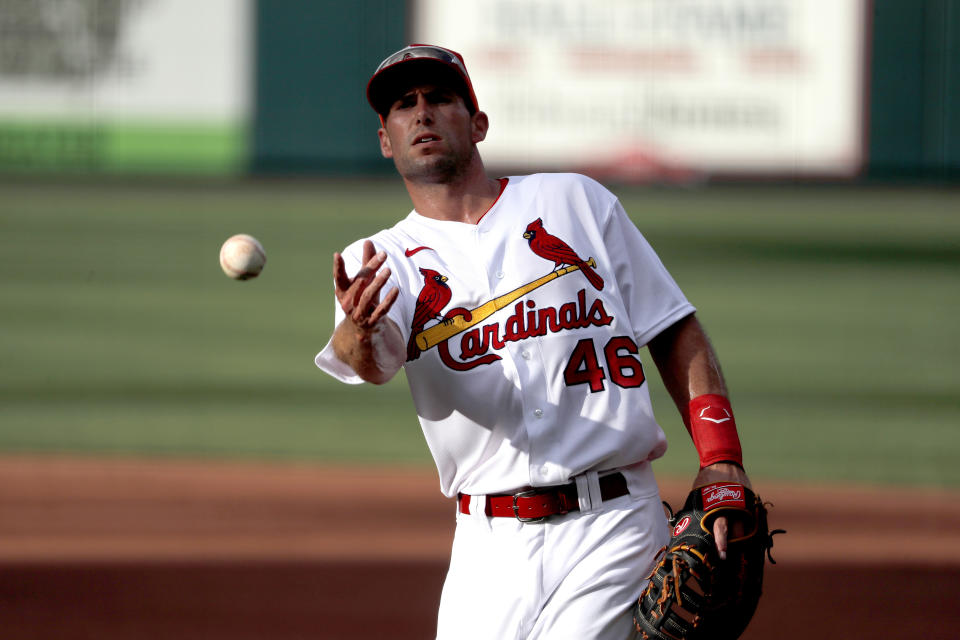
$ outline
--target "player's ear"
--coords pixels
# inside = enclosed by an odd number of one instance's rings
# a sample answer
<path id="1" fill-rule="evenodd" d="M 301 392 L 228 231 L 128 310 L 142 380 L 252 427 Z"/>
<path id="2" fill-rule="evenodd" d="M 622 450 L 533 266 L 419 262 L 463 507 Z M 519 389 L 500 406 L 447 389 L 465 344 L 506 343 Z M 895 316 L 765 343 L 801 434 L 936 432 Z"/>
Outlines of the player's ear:
<path id="1" fill-rule="evenodd" d="M 378 135 L 382 156 L 385 158 L 392 158 L 392 148 L 390 140 L 385 128 L 381 127 L 378 131 Z"/>
<path id="2" fill-rule="evenodd" d="M 475 144 L 484 140 L 489 128 L 489 120 L 487 114 L 482 111 L 478 111 L 471 117 L 471 138 L 473 143 Z"/>

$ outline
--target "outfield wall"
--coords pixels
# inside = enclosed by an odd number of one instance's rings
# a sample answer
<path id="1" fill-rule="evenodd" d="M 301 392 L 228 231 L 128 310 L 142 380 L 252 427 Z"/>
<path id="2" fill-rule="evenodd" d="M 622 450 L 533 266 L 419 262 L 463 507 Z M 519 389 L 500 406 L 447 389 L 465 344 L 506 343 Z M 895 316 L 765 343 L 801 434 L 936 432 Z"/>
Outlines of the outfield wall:
<path id="1" fill-rule="evenodd" d="M 253 0 L 91 0 L 63 3 L 4 0 L 0 4 L 0 170 L 13 173 L 64 172 L 223 174 L 245 170 L 250 151 L 247 140 L 252 110 L 250 72 L 253 62 L 251 11 Z"/>
<path id="2" fill-rule="evenodd" d="M 363 98 L 366 79 L 383 55 L 419 38 L 435 41 L 465 52 L 494 126 L 483 153 L 494 170 L 573 169 L 626 180 L 684 180 L 704 178 L 957 178 L 960 174 L 960 6 L 949 0 L 613 0 L 595 6 L 588 0 L 377 0 L 289 2 L 258 0 L 82 0 L 59 10 L 48 2 L 0 1 L 0 172 L 17 174 L 53 172 L 163 174 L 306 173 L 328 175 L 365 175 L 391 172 L 375 142 L 376 120 Z"/>
<path id="3" fill-rule="evenodd" d="M 275 2 L 261 0 L 258 4 L 256 20 L 258 50 L 255 77 L 256 105 L 252 135 L 253 144 L 252 169 L 258 172 L 316 172 L 341 175 L 385 172 L 391 168 L 380 156 L 376 144 L 377 119 L 367 104 L 364 95 L 367 78 L 386 54 L 405 46 L 406 6 L 395 0 L 362 0 L 346 3 L 335 0 L 313 0 L 309 3 Z"/>
<path id="4" fill-rule="evenodd" d="M 960 3 L 953 0 L 873 0 L 872 23 L 872 62 L 870 70 L 869 157 L 870 176 L 880 178 L 925 177 L 957 180 L 960 176 Z"/>

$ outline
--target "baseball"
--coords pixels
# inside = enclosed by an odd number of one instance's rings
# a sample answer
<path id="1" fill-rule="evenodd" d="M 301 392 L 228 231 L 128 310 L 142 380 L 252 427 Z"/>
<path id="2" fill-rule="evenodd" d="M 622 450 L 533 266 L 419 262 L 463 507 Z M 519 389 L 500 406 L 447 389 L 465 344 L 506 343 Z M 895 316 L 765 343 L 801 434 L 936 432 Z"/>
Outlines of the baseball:
<path id="1" fill-rule="evenodd" d="M 230 237 L 222 245 L 219 256 L 220 265 L 224 273 L 232 279 L 245 280 L 256 277 L 262 270 L 266 261 L 264 249 L 258 240 L 250 235 L 238 234 Z"/>

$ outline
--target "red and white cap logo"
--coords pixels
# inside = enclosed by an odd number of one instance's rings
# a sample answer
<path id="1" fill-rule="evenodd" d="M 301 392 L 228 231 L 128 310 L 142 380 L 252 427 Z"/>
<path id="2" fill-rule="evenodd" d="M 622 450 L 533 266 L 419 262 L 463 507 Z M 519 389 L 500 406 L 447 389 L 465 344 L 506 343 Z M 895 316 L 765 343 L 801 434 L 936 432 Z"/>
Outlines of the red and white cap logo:
<path id="1" fill-rule="evenodd" d="M 702 488 L 701 493 L 703 501 L 704 510 L 708 511 L 721 506 L 728 507 L 735 507 L 744 508 L 745 504 L 744 489 L 742 485 L 736 484 L 713 484 Z"/>

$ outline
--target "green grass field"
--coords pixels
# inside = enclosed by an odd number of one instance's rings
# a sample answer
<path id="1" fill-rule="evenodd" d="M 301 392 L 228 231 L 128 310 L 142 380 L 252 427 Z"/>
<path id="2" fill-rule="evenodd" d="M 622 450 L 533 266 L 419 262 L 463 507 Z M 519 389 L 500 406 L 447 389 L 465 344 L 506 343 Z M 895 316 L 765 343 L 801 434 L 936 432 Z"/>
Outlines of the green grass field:
<path id="1" fill-rule="evenodd" d="M 382 388 L 342 386 L 318 371 L 311 362 L 332 329 L 331 254 L 352 240 L 391 224 L 410 208 L 399 181 L 383 182 L 339 181 L 209 184 L 6 183 L 0 186 L 0 452 L 59 452 L 271 458 L 431 464 L 402 378 Z M 720 356 L 736 407 L 748 470 L 757 478 L 960 486 L 960 191 L 878 188 L 757 186 L 701 189 L 614 189 L 696 306 Z M 261 239 L 270 258 L 261 278 L 235 283 L 221 274 L 216 258 L 221 241 L 241 231 Z M 658 467 L 662 472 L 693 474 L 696 459 L 685 431 L 646 358 L 658 414 L 672 445 Z"/>

